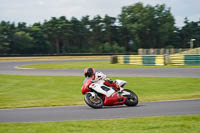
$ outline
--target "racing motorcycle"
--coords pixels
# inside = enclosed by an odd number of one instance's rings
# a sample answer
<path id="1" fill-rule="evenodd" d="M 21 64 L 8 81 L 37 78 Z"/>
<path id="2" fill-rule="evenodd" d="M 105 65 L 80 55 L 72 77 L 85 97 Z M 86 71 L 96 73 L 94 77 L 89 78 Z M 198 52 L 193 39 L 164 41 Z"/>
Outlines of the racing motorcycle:
<path id="1" fill-rule="evenodd" d="M 118 85 L 119 85 L 120 89 L 119 91 L 115 91 L 115 89 L 111 87 L 104 85 L 104 80 L 101 80 L 97 82 L 93 82 L 92 78 L 86 78 L 82 86 L 81 91 L 84 96 L 84 100 L 87 105 L 91 107 L 96 109 L 101 108 L 104 106 L 108 106 L 121 105 L 126 104 L 124 105 L 131 106 L 136 106 L 138 103 L 138 98 L 136 94 L 132 91 L 127 89 L 124 89 L 124 87 L 127 83 L 126 81 L 122 80 L 117 80 L 113 81 Z"/>

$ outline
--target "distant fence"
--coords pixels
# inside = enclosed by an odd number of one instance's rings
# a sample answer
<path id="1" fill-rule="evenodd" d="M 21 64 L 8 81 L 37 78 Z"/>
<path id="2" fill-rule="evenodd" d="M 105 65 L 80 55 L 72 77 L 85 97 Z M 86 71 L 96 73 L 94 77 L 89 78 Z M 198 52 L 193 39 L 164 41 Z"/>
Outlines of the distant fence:
<path id="1" fill-rule="evenodd" d="M 114 56 L 113 55 L 112 60 L 114 59 L 115 62 L 112 63 L 126 64 L 141 65 L 169 65 L 167 64 L 174 65 L 200 65 L 200 55 L 182 55 L 176 54 L 178 55 L 122 55 Z"/>
<path id="2" fill-rule="evenodd" d="M 118 56 L 117 57 L 117 62 L 120 64 L 127 64 L 142 65 L 164 65 L 164 56 L 154 55 L 150 56 L 144 55 L 145 56 L 135 55 L 120 55 Z"/>
<path id="3" fill-rule="evenodd" d="M 200 65 L 200 55 L 170 55 L 169 62 L 171 65 Z"/>
<path id="4" fill-rule="evenodd" d="M 181 54 L 200 54 L 200 50 L 199 48 L 193 49 L 183 49 L 181 48 L 177 49 L 173 48 L 167 49 L 161 48 L 163 49 L 138 49 L 138 55 L 162 55 L 166 54 L 168 55 L 180 53 Z"/>

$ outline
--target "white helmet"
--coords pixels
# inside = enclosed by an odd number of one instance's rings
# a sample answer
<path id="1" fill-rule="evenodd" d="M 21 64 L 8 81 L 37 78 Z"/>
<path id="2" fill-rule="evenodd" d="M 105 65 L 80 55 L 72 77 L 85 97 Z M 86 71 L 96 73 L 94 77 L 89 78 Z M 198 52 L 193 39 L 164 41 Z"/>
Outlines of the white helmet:
<path id="1" fill-rule="evenodd" d="M 106 75 L 101 72 L 96 72 L 95 75 L 95 80 L 102 80 L 106 79 Z"/>

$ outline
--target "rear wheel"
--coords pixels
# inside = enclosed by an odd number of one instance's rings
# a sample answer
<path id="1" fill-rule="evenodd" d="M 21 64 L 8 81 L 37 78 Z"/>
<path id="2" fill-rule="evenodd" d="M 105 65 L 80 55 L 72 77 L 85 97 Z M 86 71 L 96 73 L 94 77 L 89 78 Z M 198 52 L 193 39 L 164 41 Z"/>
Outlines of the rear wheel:
<path id="1" fill-rule="evenodd" d="M 130 93 L 130 95 L 126 95 L 125 97 L 127 97 L 126 102 L 125 100 L 125 105 L 130 106 L 136 106 L 138 103 L 138 98 L 136 94 L 132 91 L 127 89 L 123 90 Z"/>
<path id="2" fill-rule="evenodd" d="M 103 101 L 98 95 L 92 96 L 92 94 L 90 93 L 86 93 L 84 99 L 87 105 L 91 107 L 96 109 L 104 107 L 103 106 Z"/>

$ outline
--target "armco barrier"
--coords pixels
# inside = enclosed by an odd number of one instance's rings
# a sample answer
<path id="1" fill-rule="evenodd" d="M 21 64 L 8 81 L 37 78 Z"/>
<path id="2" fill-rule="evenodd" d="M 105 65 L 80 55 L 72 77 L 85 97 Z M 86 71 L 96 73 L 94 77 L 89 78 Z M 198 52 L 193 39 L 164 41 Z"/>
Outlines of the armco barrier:
<path id="1" fill-rule="evenodd" d="M 142 65 L 164 65 L 164 56 L 160 55 L 154 55 L 148 56 L 150 55 L 146 55 L 140 56 L 142 55 L 119 55 L 118 57 L 117 55 L 118 63 L 121 64 L 127 64 Z"/>
<path id="2" fill-rule="evenodd" d="M 184 65 L 184 55 L 170 55 L 169 58 L 169 64 L 174 65 Z"/>
<path id="3" fill-rule="evenodd" d="M 200 65 L 200 55 L 170 55 L 170 64 L 173 65 Z"/>
<path id="4" fill-rule="evenodd" d="M 117 58 L 117 62 L 120 64 L 126 64 L 143 65 L 164 65 L 168 64 L 173 65 L 200 65 L 200 54 L 196 55 L 183 55 L 177 54 L 175 55 L 157 55 L 118 55 Z"/>
<path id="5" fill-rule="evenodd" d="M 187 65 L 200 65 L 200 55 L 185 55 L 184 58 L 184 64 Z"/>

